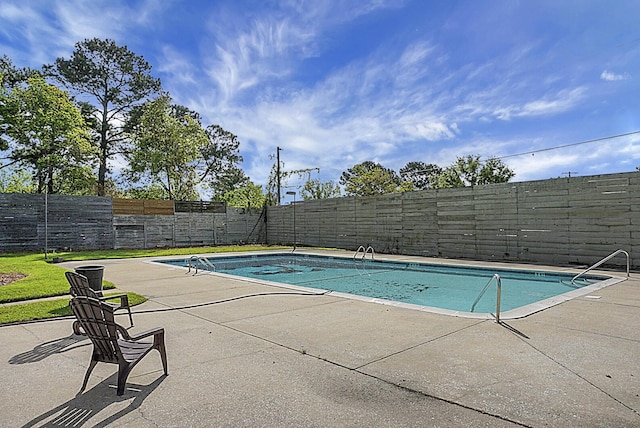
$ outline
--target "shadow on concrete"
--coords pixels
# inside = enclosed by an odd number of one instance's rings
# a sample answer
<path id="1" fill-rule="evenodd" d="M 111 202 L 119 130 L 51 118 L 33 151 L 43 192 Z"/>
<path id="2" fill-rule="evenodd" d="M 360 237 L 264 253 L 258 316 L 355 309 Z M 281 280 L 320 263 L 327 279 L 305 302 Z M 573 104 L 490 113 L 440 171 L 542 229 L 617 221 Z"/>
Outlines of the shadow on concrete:
<path id="1" fill-rule="evenodd" d="M 508 324 L 503 321 L 500 321 L 499 324 L 501 326 L 512 332 L 521 337 L 525 339 L 530 339 L 530 337 L 518 330 L 514 327 Z"/>
<path id="2" fill-rule="evenodd" d="M 18 354 L 10 358 L 8 362 L 11 364 L 24 364 L 38 362 L 52 355 L 69 351 L 76 348 L 89 345 L 91 342 L 87 340 L 86 336 L 73 335 L 56 339 L 36 345 L 32 350 Z"/>
<path id="3" fill-rule="evenodd" d="M 117 382 L 117 373 L 98 384 L 90 390 L 80 393 L 70 400 L 38 416 L 27 423 L 23 427 L 45 426 L 50 427 L 80 427 L 86 424 L 91 420 L 91 427 L 106 427 L 124 416 L 140 407 L 142 403 L 160 384 L 167 376 L 162 376 L 149 385 L 139 385 L 128 383 L 123 396 L 117 396 L 114 384 Z M 126 407 L 114 412 L 104 412 L 104 419 L 98 421 L 100 412 L 107 410 L 110 406 L 127 401 L 131 401 Z"/>

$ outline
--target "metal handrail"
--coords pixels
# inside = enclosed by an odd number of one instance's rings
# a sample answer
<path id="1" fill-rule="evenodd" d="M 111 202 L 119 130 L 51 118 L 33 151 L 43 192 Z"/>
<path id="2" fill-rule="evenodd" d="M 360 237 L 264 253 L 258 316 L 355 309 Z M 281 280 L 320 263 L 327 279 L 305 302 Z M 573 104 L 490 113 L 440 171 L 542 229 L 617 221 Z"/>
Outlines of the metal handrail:
<path id="1" fill-rule="evenodd" d="M 487 283 L 478 296 L 474 302 L 471 307 L 470 312 L 474 312 L 475 307 L 484 294 L 487 290 L 493 281 L 495 280 L 497 285 L 496 308 L 496 314 L 490 314 L 495 317 L 497 323 L 500 323 L 500 314 L 501 292 L 501 279 L 499 274 L 494 274 L 490 280 Z"/>
<path id="2" fill-rule="evenodd" d="M 213 271 L 217 271 L 215 266 L 212 262 L 205 258 L 198 256 L 194 255 L 189 258 L 188 265 L 188 272 L 192 272 L 191 271 L 192 266 L 195 269 L 195 271 L 194 275 L 198 273 L 198 268 L 199 264 L 201 264 L 206 267 Z M 192 264 L 194 261 L 193 266 Z"/>
<path id="3" fill-rule="evenodd" d="M 371 246 L 369 246 L 365 249 L 364 245 L 360 245 L 354 254 L 353 259 L 355 260 L 359 253 L 362 252 L 363 254 L 361 258 L 363 260 L 364 260 L 367 254 L 371 252 L 371 259 L 374 260 L 375 252 L 374 248 Z"/>
<path id="4" fill-rule="evenodd" d="M 628 252 L 624 250 L 620 249 L 614 252 L 588 268 L 576 275 L 572 278 L 571 283 L 574 284 L 574 281 L 581 276 L 607 262 L 607 261 L 621 253 L 626 255 L 626 267 L 627 279 L 630 275 L 630 257 Z"/>
<path id="5" fill-rule="evenodd" d="M 366 257 L 367 253 L 371 252 L 371 258 L 373 261 L 375 254 L 375 252 L 373 247 L 372 246 L 368 246 L 363 256 L 363 260 Z"/>

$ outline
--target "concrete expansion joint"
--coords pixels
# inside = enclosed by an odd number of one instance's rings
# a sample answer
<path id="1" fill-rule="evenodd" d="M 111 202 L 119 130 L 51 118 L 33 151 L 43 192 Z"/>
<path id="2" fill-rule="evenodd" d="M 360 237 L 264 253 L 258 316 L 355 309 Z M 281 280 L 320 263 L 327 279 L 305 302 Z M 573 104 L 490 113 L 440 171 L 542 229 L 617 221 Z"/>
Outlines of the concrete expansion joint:
<path id="1" fill-rule="evenodd" d="M 414 394 L 427 398 L 447 403 L 453 405 L 488 416 L 508 422 L 526 428 L 533 428 L 533 426 L 493 413 L 448 399 L 434 395 L 390 381 L 374 375 L 363 372 L 357 369 L 350 369 L 351 371 L 371 378 L 384 383 Z M 345 367 L 340 365 L 338 366 Z"/>
<path id="2" fill-rule="evenodd" d="M 600 392 L 627 409 L 640 416 L 640 412 L 636 409 L 627 404 L 614 396 L 585 377 L 565 364 L 564 364 L 557 359 L 546 353 L 537 347 L 529 341 L 521 340 L 526 344 L 538 353 L 563 369 L 568 371 L 572 374 L 588 384 Z"/>

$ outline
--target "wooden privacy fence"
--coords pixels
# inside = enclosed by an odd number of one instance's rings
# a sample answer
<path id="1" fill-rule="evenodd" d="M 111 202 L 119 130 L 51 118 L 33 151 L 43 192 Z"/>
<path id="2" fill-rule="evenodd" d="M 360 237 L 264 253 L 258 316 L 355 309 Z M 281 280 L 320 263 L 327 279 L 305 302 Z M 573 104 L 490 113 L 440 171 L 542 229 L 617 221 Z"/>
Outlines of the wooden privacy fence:
<path id="1" fill-rule="evenodd" d="M 55 250 L 84 250 L 129 248 L 181 247 L 219 245 L 264 242 L 266 229 L 261 211 L 225 207 L 225 203 L 211 202 L 180 202 L 156 200 L 131 200 L 96 197 L 34 194 L 0 194 L 0 252 Z"/>
<path id="2" fill-rule="evenodd" d="M 45 249 L 101 249 L 112 248 L 113 242 L 112 213 L 111 199 L 102 197 L 84 197 L 37 194 L 0 194 L 0 252 L 27 251 L 39 251 Z"/>
<path id="3" fill-rule="evenodd" d="M 298 245 L 341 248 L 355 250 L 361 245 L 370 245 L 378 252 L 482 260 L 571 265 L 591 265 L 618 249 L 623 249 L 631 254 L 631 266 L 638 268 L 640 264 L 640 172 L 567 178 L 415 192 L 368 197 L 355 197 L 299 202 L 295 204 L 295 238 Z M 292 244 L 294 239 L 294 205 L 287 205 L 268 208 L 267 238 L 269 244 Z M 624 266 L 627 261 L 621 256 L 611 260 L 610 264 Z"/>
<path id="4" fill-rule="evenodd" d="M 299 202 L 294 205 L 271 207 L 265 213 L 259 210 L 229 208 L 221 203 L 126 200 L 97 197 L 21 194 L 0 194 L 0 252 L 75 249 L 179 247 L 246 243 L 293 244 L 295 215 L 295 242 L 300 245 L 351 249 L 371 245 L 377 252 L 485 260 L 571 265 L 590 265 L 619 249 L 630 252 L 632 268 L 640 268 L 640 172 L 568 178 L 386 195 L 362 198 L 353 197 Z M 611 260 L 609 264 L 623 266 L 627 261 L 621 255 Z"/>

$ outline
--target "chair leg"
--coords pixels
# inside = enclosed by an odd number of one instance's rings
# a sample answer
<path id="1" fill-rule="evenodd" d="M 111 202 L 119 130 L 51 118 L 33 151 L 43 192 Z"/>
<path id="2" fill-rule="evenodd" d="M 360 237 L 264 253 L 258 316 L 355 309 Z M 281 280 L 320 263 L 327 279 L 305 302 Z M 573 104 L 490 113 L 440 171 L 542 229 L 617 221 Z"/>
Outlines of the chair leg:
<path id="1" fill-rule="evenodd" d="M 77 321 L 74 321 L 72 325 L 73 333 L 77 335 L 85 335 L 81 329 L 81 327 L 80 323 L 76 320 Z"/>
<path id="2" fill-rule="evenodd" d="M 84 391 L 88 382 L 88 380 L 92 371 L 96 365 L 97 361 L 92 359 L 87 370 L 85 375 L 83 384 L 80 390 L 80 392 Z"/>
<path id="3" fill-rule="evenodd" d="M 133 323 L 132 315 L 130 307 L 127 307 L 130 323 L 130 325 L 132 328 L 134 324 Z"/>
<path id="4" fill-rule="evenodd" d="M 164 343 L 162 343 L 158 348 L 158 350 L 160 354 L 163 367 L 165 376 L 166 375 L 168 375 L 168 367 L 167 362 L 166 349 L 164 345 Z"/>
<path id="5" fill-rule="evenodd" d="M 126 381 L 131 370 L 134 366 L 124 363 L 120 363 L 118 372 L 117 391 L 117 395 L 119 396 L 124 394 L 125 387 L 126 385 Z"/>

